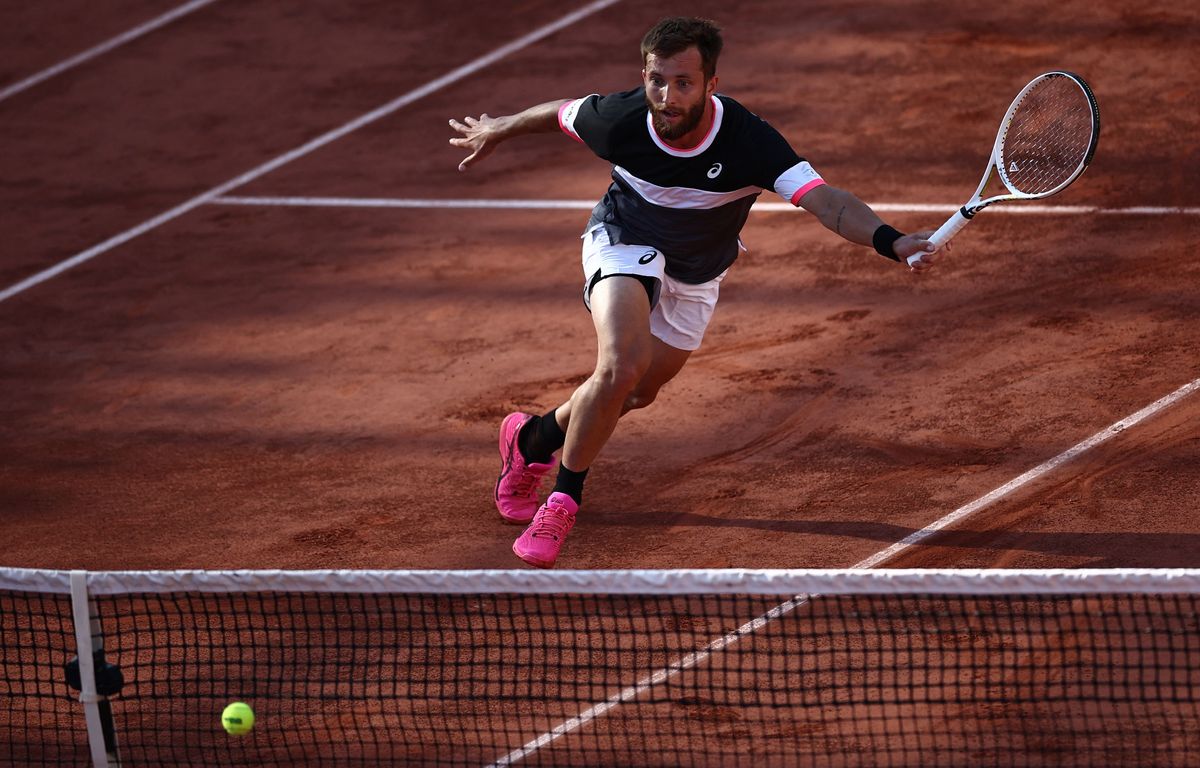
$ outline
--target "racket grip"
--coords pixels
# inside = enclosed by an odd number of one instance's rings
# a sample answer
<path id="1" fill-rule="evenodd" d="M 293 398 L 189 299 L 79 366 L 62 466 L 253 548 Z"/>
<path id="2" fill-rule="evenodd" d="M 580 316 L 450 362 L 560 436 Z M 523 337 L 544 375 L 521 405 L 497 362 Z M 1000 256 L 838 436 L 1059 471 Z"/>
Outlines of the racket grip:
<path id="1" fill-rule="evenodd" d="M 934 252 L 938 251 L 957 234 L 970 220 L 964 213 L 963 209 L 959 208 L 928 240 L 934 245 Z M 907 265 L 911 266 L 919 262 L 924 253 L 917 253 L 907 258 Z"/>

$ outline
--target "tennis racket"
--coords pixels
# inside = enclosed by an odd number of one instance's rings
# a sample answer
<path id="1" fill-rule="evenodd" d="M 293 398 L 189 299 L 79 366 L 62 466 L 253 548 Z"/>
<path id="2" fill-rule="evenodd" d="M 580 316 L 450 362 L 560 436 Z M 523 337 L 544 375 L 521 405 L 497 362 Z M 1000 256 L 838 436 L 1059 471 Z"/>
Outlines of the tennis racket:
<path id="1" fill-rule="evenodd" d="M 1063 190 L 1082 174 L 1093 157 L 1098 140 L 1100 125 L 1098 106 L 1090 87 L 1080 76 L 1064 71 L 1051 71 L 1038 76 L 1022 89 L 1008 109 L 996 137 L 988 167 L 973 197 L 950 217 L 929 239 L 937 251 L 965 226 L 975 215 L 988 206 L 1000 202 L 1046 198 Z M 1007 192 L 983 199 L 983 194 L 994 174 L 998 177 Z M 919 253 L 908 258 L 909 265 L 915 264 L 923 254 Z"/>

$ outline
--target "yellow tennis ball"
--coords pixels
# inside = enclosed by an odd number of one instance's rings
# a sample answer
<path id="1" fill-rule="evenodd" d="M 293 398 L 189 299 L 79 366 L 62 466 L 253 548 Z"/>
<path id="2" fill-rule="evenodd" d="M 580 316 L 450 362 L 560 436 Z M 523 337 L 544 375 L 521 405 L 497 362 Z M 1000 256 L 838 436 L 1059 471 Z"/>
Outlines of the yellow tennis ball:
<path id="1" fill-rule="evenodd" d="M 255 720 L 254 713 L 250 706 L 243 702 L 234 702 L 226 706 L 222 713 L 221 720 L 223 727 L 229 734 L 239 736 L 248 733 L 253 727 Z"/>

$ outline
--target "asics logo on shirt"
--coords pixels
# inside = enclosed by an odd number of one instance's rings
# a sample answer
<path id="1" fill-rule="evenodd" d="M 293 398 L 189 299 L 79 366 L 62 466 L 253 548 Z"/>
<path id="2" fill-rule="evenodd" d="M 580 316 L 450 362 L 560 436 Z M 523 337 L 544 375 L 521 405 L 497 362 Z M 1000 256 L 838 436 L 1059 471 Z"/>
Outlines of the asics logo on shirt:
<path id="1" fill-rule="evenodd" d="M 638 259 L 638 264 L 644 265 L 650 263 L 657 256 L 657 252 L 652 250 L 647 252 L 643 256 Z"/>
<path id="2" fill-rule="evenodd" d="M 722 164 L 718 162 L 713 165 L 707 172 L 707 178 L 714 179 L 722 172 L 723 168 Z"/>

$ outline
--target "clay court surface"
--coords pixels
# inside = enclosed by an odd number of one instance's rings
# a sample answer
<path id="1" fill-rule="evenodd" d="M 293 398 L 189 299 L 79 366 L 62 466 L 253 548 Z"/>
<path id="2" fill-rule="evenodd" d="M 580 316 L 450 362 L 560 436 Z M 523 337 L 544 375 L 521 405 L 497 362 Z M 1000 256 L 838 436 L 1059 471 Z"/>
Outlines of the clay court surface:
<path id="1" fill-rule="evenodd" d="M 0 565 L 45 568 L 512 568 L 515 528 L 503 525 L 492 507 L 498 421 L 512 409 L 546 412 L 590 374 L 595 340 L 580 299 L 579 236 L 587 210 L 475 210 L 234 205 L 206 203 L 0 303 Z M 981 214 L 934 271 L 920 276 L 839 239 L 802 211 L 753 213 L 704 346 L 651 408 L 628 416 L 592 471 L 580 520 L 559 562 L 563 568 L 850 567 L 1200 377 L 1200 217 L 1193 212 Z M 936 212 L 889 211 L 883 217 L 905 231 L 936 227 L 974 188 L 1007 102 L 1036 73 L 1062 67 L 1087 77 L 1100 101 L 1104 128 L 1093 167 L 1052 205 L 1186 207 L 1199 205 L 1200 12 L 1172 2 L 1019 2 L 967 11 L 951 3 L 761 3 L 616 3 L 229 192 L 237 196 L 594 200 L 606 189 L 609 167 L 563 134 L 518 140 L 465 174 L 446 119 L 513 112 L 536 102 L 636 86 L 640 34 L 659 17 L 682 10 L 718 18 L 727 29 L 720 88 L 772 122 L 829 181 L 874 204 L 944 206 Z M 0 103 L 0 288 L 7 287 L 139 225 L 583 6 L 538 0 L 511 4 L 469 1 L 454 4 L 218 2 Z M 1200 393 L 1187 397 L 889 562 L 893 566 L 984 567 L 1200 566 Z M 174 7 L 170 1 L 6 6 L 0 84 L 17 81 Z"/>

